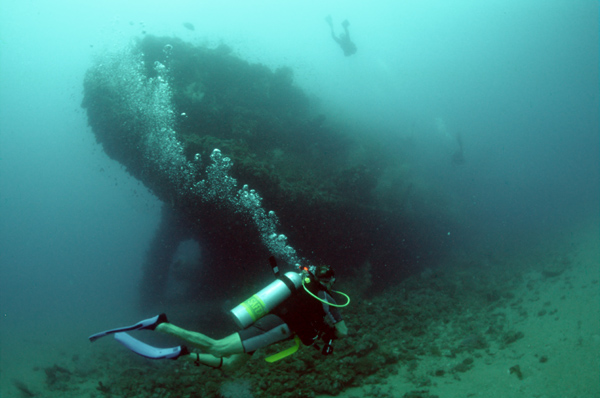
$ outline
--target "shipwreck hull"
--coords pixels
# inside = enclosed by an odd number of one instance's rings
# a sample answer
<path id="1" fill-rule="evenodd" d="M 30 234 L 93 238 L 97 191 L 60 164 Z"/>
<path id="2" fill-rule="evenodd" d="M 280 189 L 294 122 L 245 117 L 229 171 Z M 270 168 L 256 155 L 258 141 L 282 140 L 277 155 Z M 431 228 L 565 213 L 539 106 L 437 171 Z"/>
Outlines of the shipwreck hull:
<path id="1" fill-rule="evenodd" d="M 315 109 L 305 94 L 294 85 L 291 71 L 286 68 L 272 71 L 261 65 L 252 65 L 236 57 L 224 46 L 214 49 L 193 46 L 175 38 L 147 37 L 128 48 L 102 57 L 87 73 L 84 84 L 84 107 L 94 134 L 108 155 L 121 163 L 165 204 L 165 215 L 146 261 L 142 298 L 147 303 L 159 302 L 168 277 L 169 259 L 179 241 L 191 238 L 198 240 L 206 254 L 197 274 L 189 278 L 209 283 L 211 291 L 225 294 L 265 272 L 265 268 L 255 266 L 272 254 L 292 266 L 296 264 L 308 265 L 324 262 L 333 264 L 340 273 L 348 274 L 370 262 L 376 285 L 408 273 L 418 266 L 414 260 L 418 253 L 432 253 L 429 235 L 413 218 L 403 217 L 401 206 L 384 206 L 377 188 L 386 164 L 376 152 L 340 131 Z M 202 294 L 201 288 L 189 294 Z"/>

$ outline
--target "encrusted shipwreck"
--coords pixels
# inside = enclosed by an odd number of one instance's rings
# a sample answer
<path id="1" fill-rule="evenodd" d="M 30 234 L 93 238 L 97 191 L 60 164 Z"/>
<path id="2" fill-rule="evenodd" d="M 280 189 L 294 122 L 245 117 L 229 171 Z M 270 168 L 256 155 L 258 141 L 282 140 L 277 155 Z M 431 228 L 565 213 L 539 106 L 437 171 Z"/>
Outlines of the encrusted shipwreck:
<path id="1" fill-rule="evenodd" d="M 142 297 L 148 305 L 160 299 L 168 276 L 173 254 L 181 241 L 194 238 L 203 248 L 202 265 L 189 281 L 208 280 L 215 291 L 226 292 L 260 273 L 254 265 L 272 254 L 291 265 L 322 262 L 333 263 L 342 273 L 370 262 L 374 273 L 385 278 L 406 268 L 421 248 L 423 234 L 402 213 L 403 197 L 391 202 L 388 197 L 411 192 L 411 185 L 392 186 L 393 192 L 382 192 L 380 178 L 388 166 L 372 145 L 344 133 L 315 109 L 311 101 L 293 82 L 291 69 L 283 68 L 273 71 L 262 65 L 248 63 L 234 56 L 226 45 L 211 49 L 192 45 L 175 38 L 146 37 L 123 50 L 105 54 L 87 72 L 84 83 L 84 107 L 97 140 L 109 156 L 123 164 L 132 175 L 141 181 L 164 203 L 162 221 L 147 258 Z M 216 277 L 225 273 L 228 278 Z"/>

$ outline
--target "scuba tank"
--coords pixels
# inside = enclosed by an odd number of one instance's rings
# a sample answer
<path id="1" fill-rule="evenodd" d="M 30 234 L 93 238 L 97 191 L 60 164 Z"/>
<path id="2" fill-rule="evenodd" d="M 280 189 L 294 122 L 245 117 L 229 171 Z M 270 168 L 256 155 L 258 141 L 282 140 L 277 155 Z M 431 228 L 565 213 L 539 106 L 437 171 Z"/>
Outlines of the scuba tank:
<path id="1" fill-rule="evenodd" d="M 230 311 L 234 320 L 238 327 L 245 328 L 264 316 L 289 297 L 298 289 L 302 287 L 302 274 L 294 272 L 287 272 L 269 285 L 237 306 Z M 275 274 L 278 275 L 278 270 Z"/>

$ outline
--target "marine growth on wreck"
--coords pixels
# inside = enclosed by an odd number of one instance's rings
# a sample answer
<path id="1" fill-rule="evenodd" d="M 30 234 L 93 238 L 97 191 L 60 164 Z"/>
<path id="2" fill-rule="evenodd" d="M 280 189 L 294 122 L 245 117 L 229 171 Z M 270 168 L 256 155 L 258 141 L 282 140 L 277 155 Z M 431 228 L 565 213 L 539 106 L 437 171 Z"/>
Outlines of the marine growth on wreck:
<path id="1" fill-rule="evenodd" d="M 119 51 L 103 54 L 85 76 L 83 104 L 96 137 L 108 155 L 120 162 L 164 202 L 163 219 L 146 265 L 144 286 L 156 295 L 169 267 L 165 265 L 181 240 L 196 239 L 205 249 L 203 278 L 211 278 L 211 272 L 245 271 L 231 274 L 247 279 L 254 273 L 245 266 L 261 261 L 272 254 L 291 266 L 327 262 L 349 271 L 370 263 L 377 277 L 375 283 L 407 272 L 410 257 L 423 256 L 429 240 L 415 221 L 403 214 L 403 204 L 411 193 L 411 181 L 399 181 L 386 185 L 379 181 L 393 163 L 377 152 L 377 147 L 344 132 L 338 123 L 331 122 L 294 83 L 292 69 L 282 67 L 274 71 L 260 64 L 251 64 L 235 56 L 227 45 L 212 49 L 190 45 L 176 38 L 148 36 Z M 234 275 L 225 286 L 219 286 L 218 278 L 210 279 L 221 289 L 236 287 L 238 281 Z"/>

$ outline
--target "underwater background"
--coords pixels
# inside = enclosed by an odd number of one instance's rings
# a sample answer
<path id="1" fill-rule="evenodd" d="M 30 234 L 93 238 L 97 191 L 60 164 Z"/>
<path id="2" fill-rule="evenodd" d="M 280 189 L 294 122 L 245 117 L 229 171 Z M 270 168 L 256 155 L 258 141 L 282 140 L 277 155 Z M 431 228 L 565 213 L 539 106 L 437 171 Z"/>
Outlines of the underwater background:
<path id="1" fill-rule="evenodd" d="M 592 397 L 600 395 L 599 228 L 600 224 L 599 29 L 598 1 L 307 1 L 48 2 L 4 1 L 0 6 L 0 390 L 1 396 L 321 396 L 488 396 Z M 283 95 L 271 104 L 275 116 L 264 116 L 273 133 L 257 139 L 252 128 L 217 139 L 221 150 L 232 162 L 231 177 L 262 194 L 264 210 L 276 209 L 280 221 L 272 232 L 287 236 L 280 257 L 313 263 L 324 260 L 336 266 L 340 290 L 349 292 L 354 302 L 344 313 L 352 335 L 336 344 L 335 357 L 324 359 L 308 348 L 275 368 L 257 357 L 238 375 L 140 359 L 109 340 L 91 344 L 86 338 L 94 332 L 128 324 L 163 311 L 183 326 L 222 336 L 236 330 L 225 313 L 272 278 L 264 255 L 279 249 L 253 233 L 253 227 L 229 229 L 233 221 L 204 220 L 201 231 L 219 231 L 219 242 L 232 242 L 218 249 L 185 239 L 164 269 L 172 273 L 159 299 L 146 291 L 149 257 L 166 208 L 193 207 L 179 196 L 167 201 L 169 186 L 156 184 L 130 161 L 136 152 L 124 152 L 98 133 L 101 125 L 114 132 L 116 112 L 92 115 L 90 76 L 105 65 L 124 65 L 140 47 L 165 40 L 176 49 L 186 47 L 192 60 L 203 54 L 226 58 L 242 72 L 253 71 L 263 80 L 282 81 Z M 173 63 L 169 71 L 184 77 L 168 80 L 179 115 L 186 101 L 206 105 L 210 89 L 198 85 L 176 86 L 188 76 Z M 332 38 L 324 18 L 330 14 L 337 34 L 346 18 L 357 52 L 347 57 Z M 236 72 L 215 92 L 234 93 L 219 99 L 232 102 L 250 77 Z M 197 144 L 206 168 L 216 139 Z M 190 118 L 175 120 L 177 132 L 197 131 Z M 235 102 L 236 115 L 247 115 L 251 106 Z M 111 78 L 129 83 L 128 75 L 112 74 Z M 295 125 L 284 146 L 283 131 Z M 248 262 L 220 269 L 240 258 Z M 298 170 L 314 178 L 297 177 Z M 218 217 L 235 212 L 226 208 Z"/>

